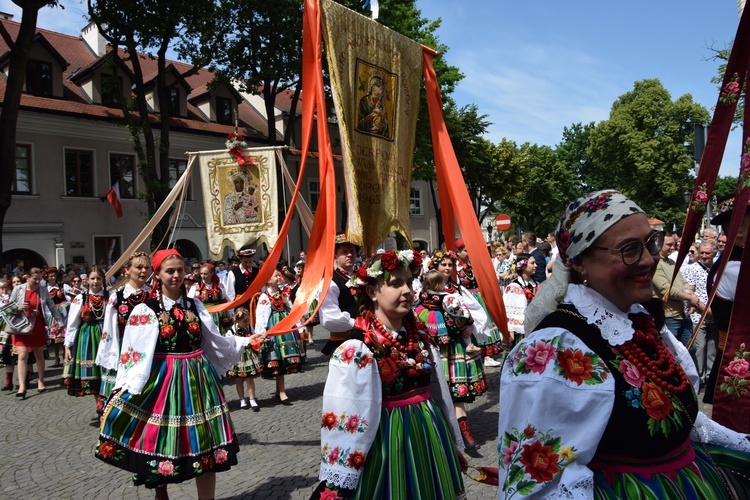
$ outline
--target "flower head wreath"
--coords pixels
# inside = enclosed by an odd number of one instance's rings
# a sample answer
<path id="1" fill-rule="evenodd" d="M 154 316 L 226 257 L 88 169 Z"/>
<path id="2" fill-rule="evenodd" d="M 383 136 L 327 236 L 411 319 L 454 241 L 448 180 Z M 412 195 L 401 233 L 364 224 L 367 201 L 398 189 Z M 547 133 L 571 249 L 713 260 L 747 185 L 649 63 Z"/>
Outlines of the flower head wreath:
<path id="1" fill-rule="evenodd" d="M 420 253 L 410 250 L 390 250 L 373 258 L 368 260 L 365 264 L 359 267 L 349 280 L 347 284 L 352 294 L 359 300 L 371 279 L 376 279 L 381 276 L 387 282 L 390 278 L 390 273 L 399 267 L 406 269 L 415 277 L 418 275 L 422 264 L 422 258 Z"/>
<path id="2" fill-rule="evenodd" d="M 447 258 L 451 259 L 455 263 L 457 259 L 457 255 L 451 250 L 435 250 L 431 256 L 426 259 L 426 265 L 429 270 L 436 270 L 441 261 Z"/>

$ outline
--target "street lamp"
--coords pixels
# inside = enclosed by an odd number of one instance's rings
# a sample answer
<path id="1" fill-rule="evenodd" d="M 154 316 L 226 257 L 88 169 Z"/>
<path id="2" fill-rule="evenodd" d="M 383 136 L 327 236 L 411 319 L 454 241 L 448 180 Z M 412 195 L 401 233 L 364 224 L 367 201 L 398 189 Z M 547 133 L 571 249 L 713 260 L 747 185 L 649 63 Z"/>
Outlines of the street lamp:
<path id="1" fill-rule="evenodd" d="M 486 229 L 487 227 L 488 241 L 491 242 L 492 240 L 492 235 L 493 225 L 491 221 L 490 220 L 487 224 Z"/>
<path id="2" fill-rule="evenodd" d="M 691 191 L 686 189 L 683 194 L 683 197 L 686 205 L 689 205 L 690 201 L 691 201 L 692 193 Z"/>

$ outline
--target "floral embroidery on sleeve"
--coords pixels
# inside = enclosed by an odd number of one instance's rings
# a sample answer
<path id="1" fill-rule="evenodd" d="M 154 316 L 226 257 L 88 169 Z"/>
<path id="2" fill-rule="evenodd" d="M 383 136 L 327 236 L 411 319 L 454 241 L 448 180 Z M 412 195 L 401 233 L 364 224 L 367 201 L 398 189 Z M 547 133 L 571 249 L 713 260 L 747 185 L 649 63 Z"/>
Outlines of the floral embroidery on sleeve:
<path id="1" fill-rule="evenodd" d="M 533 344 L 529 342 L 521 345 L 515 355 L 510 361 L 513 375 L 529 374 L 534 373 L 542 375 L 551 362 L 554 367 L 554 371 L 565 379 L 573 382 L 579 386 L 583 384 L 590 385 L 602 384 L 608 377 L 609 370 L 599 356 L 592 352 L 568 348 L 563 350 L 559 347 L 560 335 L 548 340 L 536 340 Z"/>
<path id="2" fill-rule="evenodd" d="M 144 357 L 146 353 L 142 352 L 134 351 L 132 346 L 130 346 L 127 351 L 120 356 L 120 362 L 125 370 L 127 370 L 131 368 L 140 362 Z"/>
<path id="3" fill-rule="evenodd" d="M 608 370 L 605 365 L 597 355 L 592 352 L 584 352 L 581 350 L 569 348 L 557 353 L 557 365 L 554 370 L 566 379 L 573 381 L 579 386 L 584 383 L 587 385 L 595 385 L 600 384 L 608 377 Z"/>
<path id="4" fill-rule="evenodd" d="M 501 453 L 502 457 L 501 465 L 509 470 L 502 488 L 507 498 L 511 498 L 517 494 L 523 496 L 529 495 L 534 489 L 538 485 L 552 481 L 566 465 L 570 464 L 576 457 L 576 448 L 571 446 L 561 447 L 561 438 L 553 436 L 550 431 L 541 434 L 534 426 L 529 426 L 521 431 L 515 428 L 510 432 L 504 432 Z"/>
<path id="5" fill-rule="evenodd" d="M 332 431 L 334 430 L 342 432 L 355 433 L 365 433 L 369 424 L 367 420 L 362 418 L 357 414 L 347 415 L 345 412 L 337 416 L 335 412 L 331 411 L 323 414 L 321 426 Z"/>
<path id="6" fill-rule="evenodd" d="M 333 465 L 337 465 L 357 470 L 361 470 L 364 466 L 366 458 L 366 454 L 360 450 L 349 451 L 352 449 L 347 447 L 345 450 L 338 446 L 331 448 L 327 443 L 323 445 L 321 450 L 323 461 Z"/>
<path id="7" fill-rule="evenodd" d="M 350 365 L 354 361 L 360 368 L 364 368 L 373 362 L 371 353 L 365 353 L 357 348 L 355 345 L 348 344 L 344 344 L 335 351 L 332 358 Z"/>

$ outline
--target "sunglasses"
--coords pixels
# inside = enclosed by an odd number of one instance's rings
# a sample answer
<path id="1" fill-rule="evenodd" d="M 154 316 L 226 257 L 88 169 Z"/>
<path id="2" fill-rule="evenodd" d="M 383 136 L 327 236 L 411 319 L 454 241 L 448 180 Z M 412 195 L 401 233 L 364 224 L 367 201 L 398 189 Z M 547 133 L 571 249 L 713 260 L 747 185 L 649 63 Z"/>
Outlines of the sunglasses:
<path id="1" fill-rule="evenodd" d="M 695 254 L 695 250 L 691 250 L 693 249 L 689 250 L 689 252 L 692 256 L 693 255 Z"/>
<path id="2" fill-rule="evenodd" d="M 71 281 L 74 283 L 76 283 L 82 281 L 79 279 L 75 279 Z"/>
<path id="3" fill-rule="evenodd" d="M 651 234 L 645 242 L 637 241 L 629 242 L 619 248 L 614 248 L 598 246 L 592 246 L 593 249 L 604 250 L 614 253 L 620 253 L 622 260 L 625 265 L 633 265 L 640 261 L 644 248 L 652 255 L 658 255 L 664 245 L 665 235 L 665 231 L 656 231 Z"/>

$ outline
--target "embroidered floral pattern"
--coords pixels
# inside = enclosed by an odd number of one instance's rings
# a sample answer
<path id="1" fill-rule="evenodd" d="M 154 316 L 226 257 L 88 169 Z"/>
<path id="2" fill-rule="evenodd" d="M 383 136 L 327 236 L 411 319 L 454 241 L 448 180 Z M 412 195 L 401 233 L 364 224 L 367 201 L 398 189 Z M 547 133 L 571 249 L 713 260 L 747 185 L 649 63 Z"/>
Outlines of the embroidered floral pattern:
<path id="1" fill-rule="evenodd" d="M 337 465 L 350 468 L 356 470 L 361 470 L 364 466 L 366 459 L 366 453 L 360 450 L 351 451 L 351 448 L 342 449 L 341 447 L 337 446 L 331 448 L 326 442 L 321 449 L 323 461 L 331 465 Z"/>
<path id="2" fill-rule="evenodd" d="M 124 451 L 120 449 L 115 446 L 114 442 L 107 440 L 105 440 L 98 443 L 95 451 L 95 455 L 101 458 L 112 461 L 117 461 L 121 460 L 124 456 Z"/>
<path id="3" fill-rule="evenodd" d="M 623 355 L 618 353 L 616 357 L 610 362 L 614 369 L 621 373 L 626 381 L 632 388 L 624 391 L 624 396 L 631 408 L 644 410 L 648 418 L 647 423 L 649 434 L 653 436 L 660 433 L 667 438 L 671 432 L 683 426 L 681 405 L 676 401 L 674 395 L 664 390 L 655 383 L 651 381 L 630 361 L 625 359 Z"/>
<path id="4" fill-rule="evenodd" d="M 706 209 L 706 205 L 708 201 L 709 197 L 707 191 L 707 185 L 705 182 L 699 186 L 697 191 L 693 194 L 692 207 L 695 212 L 703 213 Z M 743 157 L 744 160 L 744 154 Z"/>
<path id="5" fill-rule="evenodd" d="M 142 352 L 134 351 L 132 346 L 129 346 L 126 352 L 123 353 L 120 357 L 120 362 L 123 368 L 127 370 L 131 368 L 140 362 L 144 359 L 146 353 Z"/>
<path id="6" fill-rule="evenodd" d="M 741 343 L 733 359 L 723 371 L 723 381 L 720 386 L 720 390 L 726 393 L 733 399 L 739 398 L 747 394 L 750 390 L 748 383 L 750 379 L 750 351 L 746 349 L 745 343 Z"/>
<path id="7" fill-rule="evenodd" d="M 740 79 L 738 73 L 734 73 L 730 79 L 724 86 L 721 91 L 719 98 L 719 102 L 725 105 L 731 105 L 735 103 L 738 99 L 741 90 L 739 82 Z"/>
<path id="8" fill-rule="evenodd" d="M 360 368 L 364 368 L 373 362 L 372 355 L 356 349 L 355 345 L 343 345 L 333 353 L 333 359 L 349 364 L 353 362 L 357 364 Z"/>
<path id="9" fill-rule="evenodd" d="M 573 381 L 579 386 L 584 383 L 587 385 L 594 385 L 602 383 L 608 377 L 608 371 L 605 365 L 597 355 L 592 352 L 584 352 L 577 349 L 573 350 L 568 348 L 561 352 L 558 352 L 557 359 L 558 363 L 554 370 L 566 379 Z"/>
<path id="10" fill-rule="evenodd" d="M 173 464 L 172 460 L 166 460 L 160 461 L 152 460 L 147 463 L 151 467 L 150 473 L 154 475 L 158 474 L 162 476 L 171 476 L 175 475 L 179 473 L 179 466 Z"/>
<path id="11" fill-rule="evenodd" d="M 331 431 L 335 430 L 340 432 L 357 433 L 365 433 L 369 424 L 367 420 L 362 418 L 358 414 L 348 415 L 345 413 L 338 415 L 333 411 L 324 413 L 321 422 L 321 426 Z"/>
<path id="12" fill-rule="evenodd" d="M 745 143 L 743 149 L 743 153 L 741 157 L 741 165 L 739 178 L 742 188 L 750 187 L 750 138 L 748 138 Z"/>
<path id="13" fill-rule="evenodd" d="M 513 428 L 511 432 L 504 432 L 501 449 L 502 467 L 508 469 L 508 473 L 502 486 L 505 493 L 505 498 L 511 498 L 516 495 L 526 496 L 532 493 L 536 486 L 551 481 L 560 473 L 562 469 L 576 458 L 576 448 L 571 446 L 561 447 L 561 437 L 551 435 L 551 430 L 543 433 L 531 425 L 522 430 Z"/>

